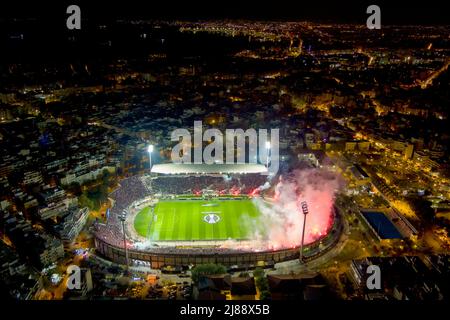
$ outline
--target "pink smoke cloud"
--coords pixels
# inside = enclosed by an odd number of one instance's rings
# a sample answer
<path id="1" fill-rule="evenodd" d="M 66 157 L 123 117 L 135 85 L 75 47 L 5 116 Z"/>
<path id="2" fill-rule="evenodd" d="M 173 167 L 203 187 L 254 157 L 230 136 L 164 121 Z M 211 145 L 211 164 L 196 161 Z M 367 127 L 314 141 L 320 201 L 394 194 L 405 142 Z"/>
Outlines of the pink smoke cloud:
<path id="1" fill-rule="evenodd" d="M 328 233 L 333 223 L 333 214 L 332 210 L 336 193 L 343 185 L 341 178 L 334 173 L 323 169 L 308 169 L 304 170 L 296 170 L 288 177 L 281 179 L 276 185 L 274 189 L 274 203 L 270 205 L 266 204 L 261 198 L 254 198 L 255 204 L 263 214 L 259 222 L 263 225 L 264 235 L 255 233 L 254 238 L 261 241 L 264 236 L 266 245 L 273 249 L 292 247 L 300 245 L 303 225 L 303 214 L 301 208 L 299 208 L 299 202 L 306 201 L 308 205 L 309 213 L 306 220 L 305 244 L 311 243 L 324 236 Z"/>

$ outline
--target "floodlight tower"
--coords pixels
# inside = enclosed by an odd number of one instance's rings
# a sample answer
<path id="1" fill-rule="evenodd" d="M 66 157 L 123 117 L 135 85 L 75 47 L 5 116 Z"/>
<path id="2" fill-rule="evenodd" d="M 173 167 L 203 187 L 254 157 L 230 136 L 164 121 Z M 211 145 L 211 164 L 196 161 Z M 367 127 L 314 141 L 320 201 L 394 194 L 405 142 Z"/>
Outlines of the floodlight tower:
<path id="1" fill-rule="evenodd" d="M 126 240 L 125 223 L 126 217 L 128 212 L 127 211 L 125 209 L 121 215 L 119 215 L 119 220 L 121 221 L 122 225 L 123 237 L 124 245 L 126 260 L 126 267 L 128 270 L 129 264 L 128 250 Z"/>
<path id="2" fill-rule="evenodd" d="M 309 212 L 307 202 L 305 201 L 303 201 L 299 203 L 302 210 L 304 218 L 303 222 L 303 226 L 301 242 L 300 257 L 300 263 L 303 263 L 303 255 L 304 239 L 306 223 L 306 217 Z"/>
<path id="3" fill-rule="evenodd" d="M 267 152 L 267 154 L 266 167 L 269 168 L 270 157 L 270 153 L 271 147 L 270 141 L 266 141 L 265 145 Z"/>
<path id="4" fill-rule="evenodd" d="M 147 150 L 149 154 L 149 161 L 150 171 L 151 173 L 152 165 L 152 153 L 154 150 L 154 145 L 150 145 L 152 144 L 148 145 Z"/>

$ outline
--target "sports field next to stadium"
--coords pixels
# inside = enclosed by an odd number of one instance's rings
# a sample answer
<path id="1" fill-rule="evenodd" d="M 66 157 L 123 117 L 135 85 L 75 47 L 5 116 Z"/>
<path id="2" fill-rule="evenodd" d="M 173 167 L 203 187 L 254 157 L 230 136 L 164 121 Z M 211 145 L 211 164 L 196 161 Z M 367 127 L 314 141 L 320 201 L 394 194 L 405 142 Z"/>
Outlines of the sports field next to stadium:
<path id="1" fill-rule="evenodd" d="M 192 198 L 180 198 L 172 200 L 161 200 L 155 205 L 153 210 L 149 207 L 142 209 L 136 216 L 134 222 L 134 226 L 137 233 L 141 236 L 152 241 L 180 241 L 203 240 L 218 240 L 235 239 L 239 240 L 248 239 L 257 232 L 260 234 L 264 234 L 259 222 L 260 212 L 250 199 L 229 197 L 213 198 L 209 200 L 191 197 Z"/>

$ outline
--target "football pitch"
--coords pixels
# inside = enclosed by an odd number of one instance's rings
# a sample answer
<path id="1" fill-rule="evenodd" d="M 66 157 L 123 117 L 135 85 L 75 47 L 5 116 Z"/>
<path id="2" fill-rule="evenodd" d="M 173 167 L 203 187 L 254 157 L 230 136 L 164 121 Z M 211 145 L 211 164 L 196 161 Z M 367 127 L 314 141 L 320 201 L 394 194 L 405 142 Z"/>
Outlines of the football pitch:
<path id="1" fill-rule="evenodd" d="M 219 240 L 236 239 L 240 240 L 249 239 L 256 232 L 264 235 L 264 230 L 261 230 L 261 224 L 258 223 L 260 215 L 259 211 L 250 199 L 214 198 L 210 200 L 206 200 L 195 198 L 184 198 L 186 199 L 165 200 L 161 200 L 155 205 L 154 209 L 147 207 L 141 210 L 136 216 L 134 222 L 135 229 L 138 234 L 152 241 L 180 241 L 203 240 Z"/>

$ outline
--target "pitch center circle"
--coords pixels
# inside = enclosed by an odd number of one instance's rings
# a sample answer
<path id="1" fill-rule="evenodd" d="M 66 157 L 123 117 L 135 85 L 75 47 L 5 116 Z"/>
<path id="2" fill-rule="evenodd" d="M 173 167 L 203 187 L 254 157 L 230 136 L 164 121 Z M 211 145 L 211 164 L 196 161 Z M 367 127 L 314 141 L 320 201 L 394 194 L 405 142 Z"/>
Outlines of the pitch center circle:
<path id="1" fill-rule="evenodd" d="M 214 224 L 220 221 L 220 216 L 216 215 L 218 214 L 209 213 L 211 214 L 206 214 L 203 218 L 203 219 L 206 223 L 213 224 Z"/>

